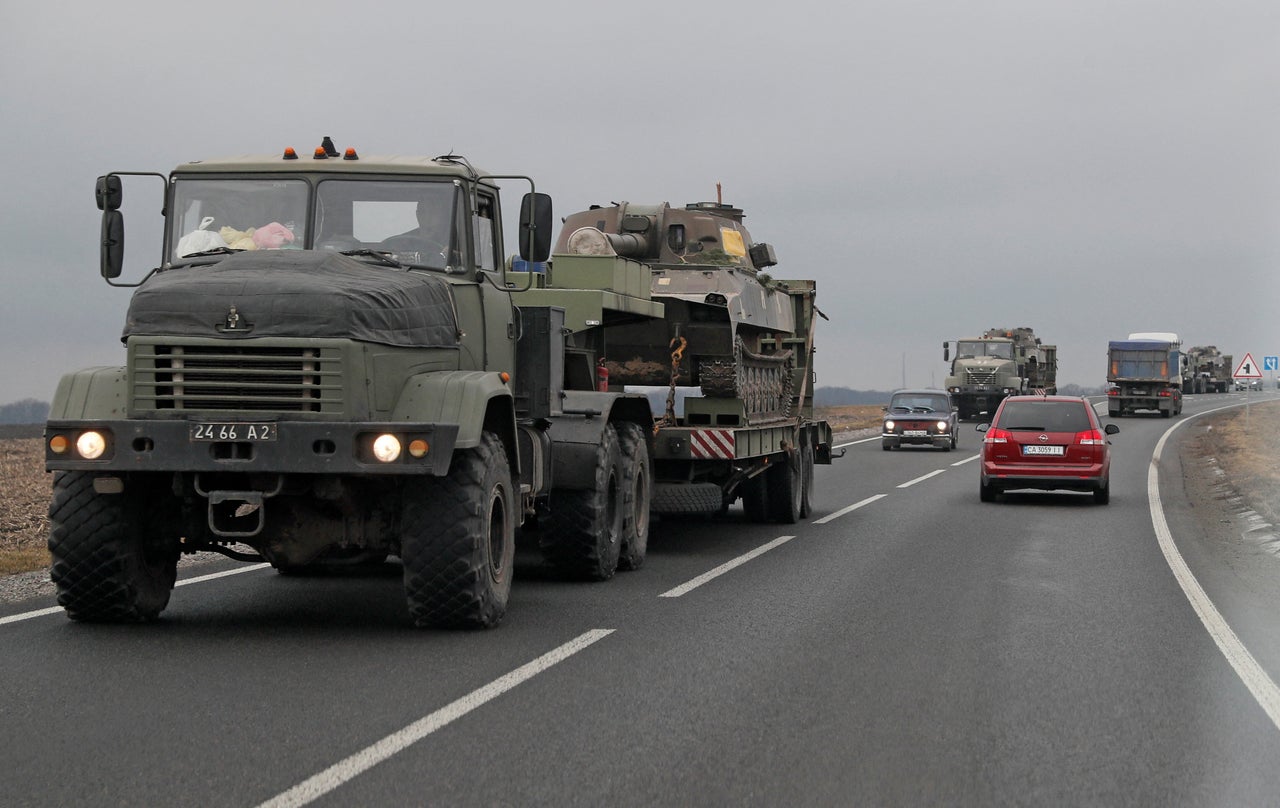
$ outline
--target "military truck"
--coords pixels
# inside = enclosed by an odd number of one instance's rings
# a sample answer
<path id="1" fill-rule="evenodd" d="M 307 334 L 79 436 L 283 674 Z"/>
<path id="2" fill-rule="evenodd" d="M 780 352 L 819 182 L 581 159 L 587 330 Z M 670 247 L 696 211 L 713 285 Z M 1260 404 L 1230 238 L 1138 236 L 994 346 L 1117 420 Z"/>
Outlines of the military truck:
<path id="1" fill-rule="evenodd" d="M 1233 359 L 1231 355 L 1224 355 L 1214 345 L 1193 347 L 1185 351 L 1182 372 L 1182 390 L 1183 394 L 1218 393 L 1226 393 L 1231 389 L 1232 381 Z"/>
<path id="2" fill-rule="evenodd" d="M 1108 342 L 1108 415 L 1117 418 L 1135 414 L 1139 411 L 1154 411 L 1166 418 L 1182 413 L 1181 341 L 1174 332 L 1138 332 L 1130 334 L 1128 339 Z"/>
<path id="3" fill-rule="evenodd" d="M 285 574 L 400 559 L 409 616 L 418 627 L 487 627 L 499 623 L 508 608 L 516 529 L 529 526 L 546 560 L 569 577 L 599 580 L 642 565 L 647 547 L 655 426 L 647 396 L 602 389 L 596 374 L 605 330 L 624 322 L 663 319 L 664 305 L 650 296 L 650 270 L 641 263 L 605 259 L 581 272 L 513 273 L 504 258 L 499 181 L 528 183 L 517 220 L 521 259 L 534 267 L 549 258 L 552 232 L 551 200 L 527 177 L 479 171 L 461 156 L 379 157 L 338 151 L 328 137 L 309 157 L 293 151 L 187 163 L 166 174 L 115 171 L 99 178 L 94 192 L 102 217 L 101 273 L 110 285 L 134 288 L 123 332 L 124 366 L 81 369 L 61 379 L 45 429 L 46 468 L 55 472 L 49 543 L 59 602 L 73 620 L 149 621 L 167 606 L 180 554 L 211 551 L 241 560 L 264 560 Z M 159 178 L 164 225 L 159 264 L 136 283 L 122 282 L 124 178 Z M 779 454 L 803 487 L 802 455 Z"/>
<path id="4" fill-rule="evenodd" d="M 830 424 L 813 418 L 811 387 L 817 309 L 815 281 L 777 279 L 764 272 L 778 263 L 772 246 L 754 242 L 744 224 L 744 211 L 720 200 L 677 207 L 665 202 L 646 206 L 625 202 L 592 208 L 566 217 L 552 260 L 552 273 L 601 271 L 592 268 L 641 264 L 651 271 L 650 295 L 665 307 L 664 319 L 634 319 L 604 333 L 609 343 L 596 345 L 609 389 L 645 393 L 649 398 L 655 419 L 652 511 L 660 515 L 724 513 L 739 498 L 749 520 L 792 522 L 810 513 L 813 465 L 831 463 Z"/>
<path id="5" fill-rule="evenodd" d="M 991 414 L 1002 399 L 1010 395 L 1034 393 L 1045 395 L 1056 395 L 1056 346 L 1043 344 L 1031 328 L 989 329 L 979 337 L 955 340 L 955 356 L 952 360 L 950 342 L 944 342 L 944 361 L 952 363 L 944 385 L 957 403 L 960 419 L 976 417 L 984 413 Z"/>

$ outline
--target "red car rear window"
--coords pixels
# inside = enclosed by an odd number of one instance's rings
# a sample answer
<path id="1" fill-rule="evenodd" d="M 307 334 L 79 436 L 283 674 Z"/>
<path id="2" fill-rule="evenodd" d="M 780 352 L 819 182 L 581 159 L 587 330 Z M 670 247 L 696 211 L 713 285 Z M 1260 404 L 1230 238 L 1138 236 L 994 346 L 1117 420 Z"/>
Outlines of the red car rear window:
<path id="1" fill-rule="evenodd" d="M 1024 402 L 1006 401 L 997 421 L 993 426 L 1010 431 L 1068 432 L 1075 433 L 1094 428 L 1084 404 L 1075 402 L 1028 401 Z"/>

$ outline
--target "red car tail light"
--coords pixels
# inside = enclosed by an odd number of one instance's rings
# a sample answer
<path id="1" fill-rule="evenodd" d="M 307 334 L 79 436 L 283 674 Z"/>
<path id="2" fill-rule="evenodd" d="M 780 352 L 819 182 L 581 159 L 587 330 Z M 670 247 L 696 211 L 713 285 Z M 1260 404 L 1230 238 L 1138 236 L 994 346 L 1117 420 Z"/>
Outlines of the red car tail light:
<path id="1" fill-rule="evenodd" d="M 1013 434 L 1006 430 L 997 428 L 989 428 L 983 441 L 985 443 L 1008 443 Z"/>
<path id="2" fill-rule="evenodd" d="M 1105 437 L 1100 430 L 1094 429 L 1078 432 L 1075 436 L 1074 442 L 1081 445 L 1102 445 L 1106 442 Z"/>

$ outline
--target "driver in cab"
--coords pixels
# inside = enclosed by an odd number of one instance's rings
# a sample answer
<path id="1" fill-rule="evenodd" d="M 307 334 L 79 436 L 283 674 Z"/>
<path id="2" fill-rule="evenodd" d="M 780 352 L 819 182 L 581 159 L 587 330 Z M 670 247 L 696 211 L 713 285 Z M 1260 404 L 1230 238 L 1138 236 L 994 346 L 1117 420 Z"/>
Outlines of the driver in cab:
<path id="1" fill-rule="evenodd" d="M 452 214 L 451 206 L 442 200 L 424 200 L 418 200 L 416 207 L 417 227 L 403 233 L 389 237 L 383 241 L 383 246 L 403 259 L 432 266 L 440 266 L 450 264 L 450 253 Z"/>

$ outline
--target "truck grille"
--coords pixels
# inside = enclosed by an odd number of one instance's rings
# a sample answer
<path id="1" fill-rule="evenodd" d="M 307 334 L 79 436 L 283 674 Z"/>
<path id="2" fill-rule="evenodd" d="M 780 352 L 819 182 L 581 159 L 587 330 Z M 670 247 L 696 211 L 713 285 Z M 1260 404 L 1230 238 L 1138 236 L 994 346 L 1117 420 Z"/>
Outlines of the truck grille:
<path id="1" fill-rule="evenodd" d="M 133 407 L 143 410 L 215 410 L 248 412 L 341 412 L 343 401 L 341 350 L 335 347 L 293 347 L 140 345 L 134 353 Z"/>
<path id="2" fill-rule="evenodd" d="M 989 370 L 984 370 L 966 369 L 967 383 L 971 384 L 988 385 L 994 385 L 996 375 L 995 371 Z"/>

